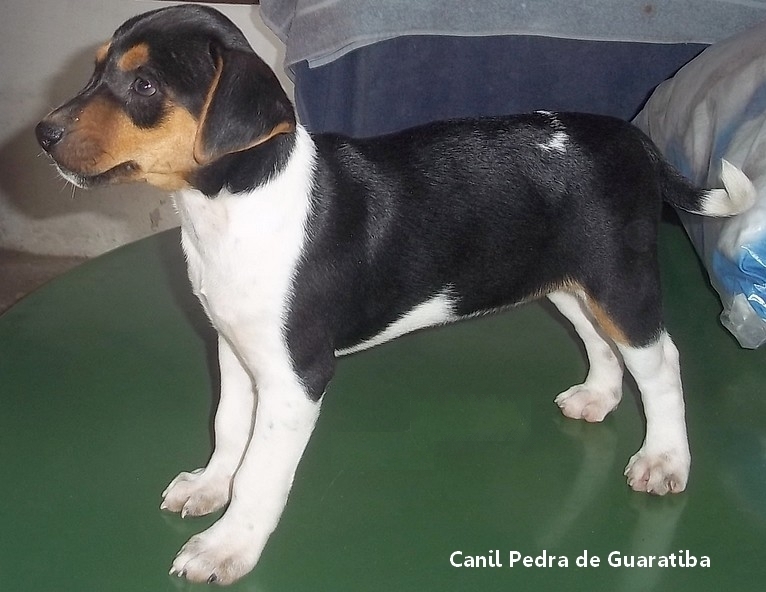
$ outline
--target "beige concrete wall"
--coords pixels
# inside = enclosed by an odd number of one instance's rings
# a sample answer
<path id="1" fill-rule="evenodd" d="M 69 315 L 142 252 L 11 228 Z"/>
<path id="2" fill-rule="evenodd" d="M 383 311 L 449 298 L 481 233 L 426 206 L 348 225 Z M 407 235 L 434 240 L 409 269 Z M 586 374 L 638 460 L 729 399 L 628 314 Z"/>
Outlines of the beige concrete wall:
<path id="1" fill-rule="evenodd" d="M 75 189 L 61 180 L 35 141 L 33 130 L 38 120 L 50 110 L 82 88 L 91 74 L 94 51 L 127 17 L 172 3 L 146 0 L 4 0 L 0 5 L 0 247 L 44 254 L 94 256 L 123 244 L 176 225 L 177 221 L 169 197 L 157 190 L 144 186 L 118 186 L 86 191 Z M 285 83 L 289 85 L 282 73 L 282 47 L 262 23 L 257 7 L 242 5 L 216 5 L 241 27 L 259 54 L 278 72 Z"/>

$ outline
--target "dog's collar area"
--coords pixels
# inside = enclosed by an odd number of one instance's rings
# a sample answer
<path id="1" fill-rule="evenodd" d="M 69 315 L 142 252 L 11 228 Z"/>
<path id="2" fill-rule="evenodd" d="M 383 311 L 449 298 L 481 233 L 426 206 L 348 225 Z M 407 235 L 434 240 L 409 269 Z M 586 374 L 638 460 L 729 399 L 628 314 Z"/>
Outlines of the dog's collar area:
<path id="1" fill-rule="evenodd" d="M 296 130 L 279 134 L 272 137 L 266 142 L 243 151 L 226 155 L 190 173 L 187 180 L 190 185 L 212 199 L 225 190 L 233 194 L 244 194 L 267 184 L 284 170 L 296 146 Z"/>

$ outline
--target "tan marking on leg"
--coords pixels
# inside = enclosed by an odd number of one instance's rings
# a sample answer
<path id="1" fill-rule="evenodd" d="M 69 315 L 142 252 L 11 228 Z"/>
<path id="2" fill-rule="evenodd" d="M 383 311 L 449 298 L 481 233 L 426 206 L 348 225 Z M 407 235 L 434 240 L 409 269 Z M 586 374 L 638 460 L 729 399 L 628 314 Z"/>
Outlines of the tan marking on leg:
<path id="1" fill-rule="evenodd" d="M 623 344 L 629 344 L 629 341 L 620 327 L 602 306 L 598 301 L 594 299 L 582 285 L 575 281 L 565 280 L 560 284 L 551 288 L 547 293 L 553 292 L 559 290 L 573 294 L 583 301 L 604 333 L 616 343 Z"/>
<path id="2" fill-rule="evenodd" d="M 627 345 L 629 341 L 622 330 L 598 302 L 586 293 L 585 302 L 591 312 L 599 325 L 604 331 L 615 343 Z"/>

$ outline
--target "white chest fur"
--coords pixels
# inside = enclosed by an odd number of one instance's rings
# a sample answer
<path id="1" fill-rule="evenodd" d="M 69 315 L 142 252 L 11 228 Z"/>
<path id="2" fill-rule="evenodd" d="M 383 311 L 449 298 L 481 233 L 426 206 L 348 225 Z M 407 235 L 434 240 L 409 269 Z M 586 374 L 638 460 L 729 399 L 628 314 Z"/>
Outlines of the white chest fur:
<path id="1" fill-rule="evenodd" d="M 294 151 L 285 169 L 266 185 L 246 194 L 231 194 L 225 191 L 211 199 L 195 190 L 185 190 L 176 195 L 176 204 L 181 220 L 182 243 L 186 256 L 192 286 L 217 329 L 225 334 L 241 323 L 272 325 L 281 321 L 290 293 L 291 282 L 297 262 L 304 245 L 306 221 L 310 211 L 310 191 L 314 159 L 314 146 L 307 133 L 299 128 Z"/>

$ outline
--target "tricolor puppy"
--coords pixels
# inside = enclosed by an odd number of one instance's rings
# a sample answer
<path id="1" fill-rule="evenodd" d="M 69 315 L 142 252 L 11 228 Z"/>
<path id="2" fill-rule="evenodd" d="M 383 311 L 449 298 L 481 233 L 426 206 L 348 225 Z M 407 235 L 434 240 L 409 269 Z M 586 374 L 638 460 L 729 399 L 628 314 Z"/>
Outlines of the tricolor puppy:
<path id="1" fill-rule="evenodd" d="M 698 190 L 665 163 L 649 140 L 631 125 L 615 119 L 584 114 L 540 112 L 515 116 L 436 123 L 376 139 L 356 140 L 334 135 L 312 135 L 296 123 L 294 109 L 273 74 L 230 21 L 212 9 L 184 4 L 147 13 L 127 21 L 97 53 L 94 77 L 76 97 L 47 116 L 37 127 L 38 140 L 66 178 L 79 187 L 141 180 L 175 193 L 191 284 L 219 334 L 221 396 L 215 419 L 215 449 L 206 468 L 178 475 L 164 492 L 162 508 L 186 515 L 204 515 L 228 504 L 228 509 L 210 529 L 190 539 L 175 559 L 171 572 L 195 581 L 230 583 L 253 569 L 284 508 L 298 463 L 313 429 L 338 357 L 376 345 L 415 330 L 475 316 L 545 296 L 569 319 L 584 342 L 590 366 L 586 380 L 555 398 L 566 417 L 600 422 L 622 398 L 623 362 L 641 390 L 647 423 L 645 440 L 624 471 L 631 488 L 660 495 L 685 489 L 690 466 L 678 354 L 663 325 L 656 244 L 662 201 L 701 215 L 728 216 L 747 208 L 755 195 L 750 181 L 735 166 L 723 163 L 723 189 Z"/>

